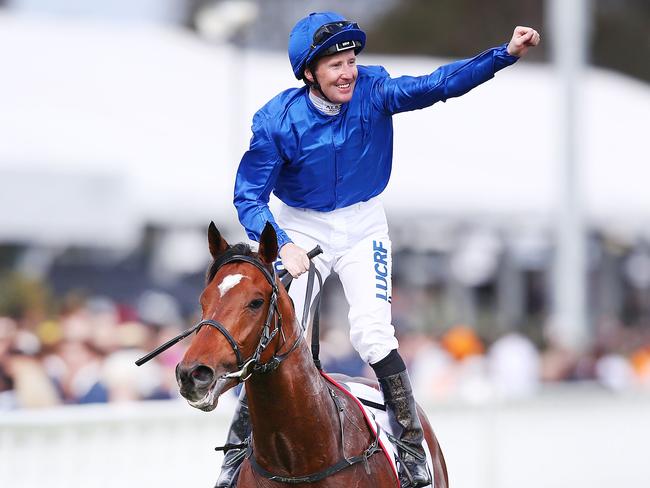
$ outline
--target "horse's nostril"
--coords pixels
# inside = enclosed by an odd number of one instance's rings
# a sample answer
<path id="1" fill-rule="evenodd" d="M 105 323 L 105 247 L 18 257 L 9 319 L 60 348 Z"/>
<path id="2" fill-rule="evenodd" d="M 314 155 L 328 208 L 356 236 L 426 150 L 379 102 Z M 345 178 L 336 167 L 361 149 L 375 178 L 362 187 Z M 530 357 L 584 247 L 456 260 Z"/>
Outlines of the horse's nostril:
<path id="1" fill-rule="evenodd" d="M 195 384 L 210 384 L 214 376 L 214 372 L 210 367 L 203 365 L 198 365 L 191 373 L 191 377 Z"/>

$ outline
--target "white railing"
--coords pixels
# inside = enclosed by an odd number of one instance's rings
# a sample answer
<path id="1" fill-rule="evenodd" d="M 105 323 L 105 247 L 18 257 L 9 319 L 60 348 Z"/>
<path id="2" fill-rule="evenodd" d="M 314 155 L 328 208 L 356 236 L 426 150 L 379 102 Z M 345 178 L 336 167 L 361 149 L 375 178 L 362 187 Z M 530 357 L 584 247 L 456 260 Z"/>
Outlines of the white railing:
<path id="1" fill-rule="evenodd" d="M 234 404 L 230 402 L 209 414 L 194 409 L 180 401 L 169 401 L 119 405 L 73 406 L 41 411 L 25 411 L 0 414 L 0 487 L 23 488 L 131 488 L 202 487 L 211 488 L 216 480 L 222 456 L 214 451 L 214 447 L 223 443 Z"/>
<path id="2" fill-rule="evenodd" d="M 607 488 L 614 487 L 637 488 L 650 486 L 650 465 L 647 448 L 650 437 L 650 395 L 613 395 L 595 389 L 546 392 L 533 400 L 505 404 L 432 406 L 427 411 L 447 458 L 452 488 Z M 234 402 L 230 397 L 212 413 L 198 412 L 181 401 L 140 403 L 126 406 L 111 405 L 72 407 L 49 410 L 0 413 L 0 487 L 23 488 L 103 488 L 174 487 L 211 488 L 216 480 L 221 457 L 212 449 L 224 441 Z"/>

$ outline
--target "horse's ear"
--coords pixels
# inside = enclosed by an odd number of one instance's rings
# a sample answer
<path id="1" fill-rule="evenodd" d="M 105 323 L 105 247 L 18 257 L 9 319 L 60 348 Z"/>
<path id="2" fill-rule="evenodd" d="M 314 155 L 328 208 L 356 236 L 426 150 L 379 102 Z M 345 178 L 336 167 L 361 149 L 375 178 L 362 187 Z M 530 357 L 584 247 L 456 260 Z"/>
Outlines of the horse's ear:
<path id="1" fill-rule="evenodd" d="M 278 248 L 277 235 L 273 225 L 269 222 L 267 222 L 261 234 L 258 252 L 259 257 L 265 264 L 272 264 L 277 259 L 278 253 Z"/>
<path id="2" fill-rule="evenodd" d="M 208 229 L 208 237 L 209 249 L 211 254 L 214 259 L 216 259 L 227 250 L 230 246 L 222 237 L 214 222 L 210 222 Z"/>

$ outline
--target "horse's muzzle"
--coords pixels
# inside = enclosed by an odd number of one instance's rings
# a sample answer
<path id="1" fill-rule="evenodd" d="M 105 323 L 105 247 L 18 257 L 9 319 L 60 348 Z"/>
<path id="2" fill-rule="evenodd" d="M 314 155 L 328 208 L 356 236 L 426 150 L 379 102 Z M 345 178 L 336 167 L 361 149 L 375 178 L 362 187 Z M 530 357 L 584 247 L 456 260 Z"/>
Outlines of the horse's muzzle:
<path id="1" fill-rule="evenodd" d="M 214 370 L 209 366 L 202 364 L 194 364 L 186 365 L 179 363 L 176 368 L 176 377 L 180 390 L 181 395 L 187 399 L 194 401 L 199 399 L 205 395 L 214 382 L 215 376 Z"/>

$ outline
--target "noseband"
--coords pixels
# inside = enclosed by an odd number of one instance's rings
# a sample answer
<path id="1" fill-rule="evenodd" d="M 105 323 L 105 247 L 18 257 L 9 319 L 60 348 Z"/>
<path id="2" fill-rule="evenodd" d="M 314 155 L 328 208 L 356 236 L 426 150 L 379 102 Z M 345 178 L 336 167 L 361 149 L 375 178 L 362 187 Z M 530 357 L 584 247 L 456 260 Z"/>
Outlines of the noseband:
<path id="1" fill-rule="evenodd" d="M 253 265 L 262 273 L 272 288 L 267 316 L 262 329 L 260 340 L 254 353 L 246 360 L 242 359 L 241 351 L 235 340 L 225 326 L 216 320 L 204 319 L 195 325 L 136 361 L 136 365 L 140 366 L 159 354 L 205 326 L 212 327 L 222 334 L 228 342 L 237 360 L 237 371 L 225 374 L 221 378 L 234 379 L 241 383 L 247 380 L 254 373 L 265 373 L 275 370 L 279 365 L 298 345 L 302 335 L 301 333 L 289 350 L 283 354 L 275 354 L 267 363 L 260 363 L 261 356 L 272 340 L 279 333 L 284 337 L 284 333 L 282 329 L 282 316 L 278 307 L 278 297 L 279 291 L 276 281 L 276 276 L 274 266 L 270 271 L 258 261 L 250 256 L 240 255 L 232 255 L 219 264 L 218 269 L 231 262 L 243 262 Z M 272 331 L 272 321 L 274 326 Z"/>

